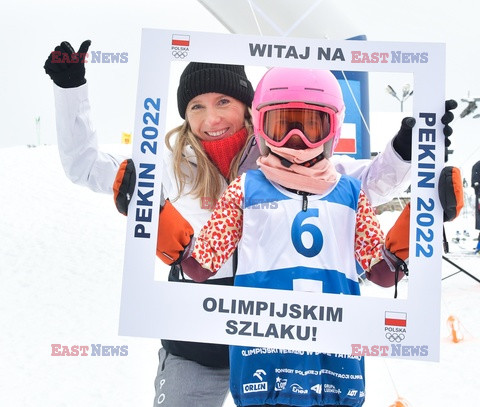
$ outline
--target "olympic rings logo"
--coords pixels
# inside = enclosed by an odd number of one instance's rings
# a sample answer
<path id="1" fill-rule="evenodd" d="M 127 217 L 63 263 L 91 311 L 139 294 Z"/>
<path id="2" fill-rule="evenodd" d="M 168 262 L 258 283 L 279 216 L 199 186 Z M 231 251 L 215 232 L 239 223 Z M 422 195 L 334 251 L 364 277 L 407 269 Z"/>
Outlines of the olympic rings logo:
<path id="1" fill-rule="evenodd" d="M 386 339 L 387 339 L 391 342 L 401 342 L 404 338 L 405 340 L 405 335 L 401 333 L 395 333 L 387 332 L 385 335 Z"/>
<path id="2" fill-rule="evenodd" d="M 172 53 L 173 57 L 182 59 L 185 58 L 188 54 L 188 52 L 186 51 L 177 50 L 173 50 Z"/>

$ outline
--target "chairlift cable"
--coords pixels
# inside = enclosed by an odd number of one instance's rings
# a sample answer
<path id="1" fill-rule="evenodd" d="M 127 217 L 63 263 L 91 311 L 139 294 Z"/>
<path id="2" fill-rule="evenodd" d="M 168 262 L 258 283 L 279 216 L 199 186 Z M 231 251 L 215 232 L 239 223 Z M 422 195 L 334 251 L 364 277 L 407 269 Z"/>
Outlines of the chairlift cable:
<path id="1" fill-rule="evenodd" d="M 341 72 L 344 78 L 346 84 L 354 101 L 363 123 L 365 127 L 370 138 L 371 138 L 370 128 L 366 122 L 365 118 L 356 98 L 351 87 L 345 74 L 345 71 L 342 70 Z"/>
<path id="2" fill-rule="evenodd" d="M 251 0 L 247 0 L 248 3 L 250 8 L 255 22 L 260 35 L 263 36 L 263 34 L 260 26 L 255 12 L 253 6 L 251 2 Z"/>

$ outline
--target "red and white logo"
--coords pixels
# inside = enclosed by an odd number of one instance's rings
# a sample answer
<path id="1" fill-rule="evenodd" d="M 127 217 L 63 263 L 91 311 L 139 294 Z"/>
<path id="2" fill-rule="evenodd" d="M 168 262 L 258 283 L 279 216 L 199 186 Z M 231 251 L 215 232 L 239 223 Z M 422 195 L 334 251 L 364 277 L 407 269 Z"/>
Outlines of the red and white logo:
<path id="1" fill-rule="evenodd" d="M 335 148 L 334 152 L 337 154 L 357 154 L 356 125 L 353 123 L 343 123 L 341 135 Z"/>
<path id="2" fill-rule="evenodd" d="M 177 46 L 188 47 L 190 43 L 190 36 L 188 35 L 173 34 L 172 37 L 172 46 Z"/>
<path id="3" fill-rule="evenodd" d="M 406 327 L 407 323 L 407 313 L 397 312 L 386 311 L 385 314 L 385 325 L 395 326 L 400 327 Z"/>

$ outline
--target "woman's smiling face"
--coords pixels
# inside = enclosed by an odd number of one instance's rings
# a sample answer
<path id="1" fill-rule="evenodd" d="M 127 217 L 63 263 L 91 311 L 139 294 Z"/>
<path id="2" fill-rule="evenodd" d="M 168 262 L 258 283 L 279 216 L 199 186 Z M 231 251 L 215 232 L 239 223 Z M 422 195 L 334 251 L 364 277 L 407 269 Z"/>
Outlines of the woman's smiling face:
<path id="1" fill-rule="evenodd" d="M 186 118 L 193 133 L 199 138 L 206 141 L 219 140 L 234 134 L 244 127 L 246 105 L 233 97 L 218 93 L 206 93 L 197 96 L 188 103 L 186 111 Z"/>

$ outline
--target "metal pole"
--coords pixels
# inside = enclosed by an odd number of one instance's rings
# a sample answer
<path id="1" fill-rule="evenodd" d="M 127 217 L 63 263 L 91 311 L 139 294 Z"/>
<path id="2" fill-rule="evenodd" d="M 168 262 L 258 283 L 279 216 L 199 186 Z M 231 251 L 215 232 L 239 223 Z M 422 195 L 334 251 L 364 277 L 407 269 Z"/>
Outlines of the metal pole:
<path id="1" fill-rule="evenodd" d="M 480 279 L 477 278 L 455 263 L 446 257 L 447 256 L 442 255 L 442 258 L 455 267 L 459 270 L 459 271 L 453 274 L 442 279 L 442 280 L 460 272 L 462 272 L 466 274 L 476 281 L 480 283 Z"/>

